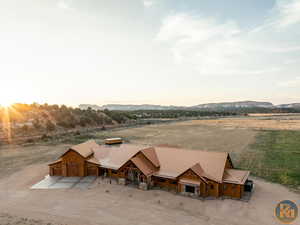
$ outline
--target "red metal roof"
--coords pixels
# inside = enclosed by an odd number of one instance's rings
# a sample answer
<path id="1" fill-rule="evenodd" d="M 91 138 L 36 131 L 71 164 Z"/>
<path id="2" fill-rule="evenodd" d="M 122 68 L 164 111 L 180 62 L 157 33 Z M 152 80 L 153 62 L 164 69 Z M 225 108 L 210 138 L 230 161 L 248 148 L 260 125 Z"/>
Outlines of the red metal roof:
<path id="1" fill-rule="evenodd" d="M 244 184 L 248 178 L 251 172 L 242 170 L 234 169 L 225 169 L 224 173 L 224 177 L 223 182 L 238 184 Z"/>
<path id="2" fill-rule="evenodd" d="M 223 177 L 225 182 L 232 182 L 241 183 L 245 181 L 249 175 L 249 171 L 238 172 L 237 170 L 233 171 L 226 169 L 226 172 L 224 173 L 226 161 L 229 156 L 227 152 L 215 152 L 183 149 L 171 147 L 151 147 L 143 145 L 126 144 L 114 145 L 99 145 L 94 141 L 90 141 L 74 146 L 70 148 L 86 158 L 92 156 L 88 161 L 98 164 L 102 167 L 110 168 L 117 170 L 128 161 L 132 160 L 141 171 L 147 175 L 153 173 L 157 176 L 169 178 L 176 178 L 189 169 L 193 171 L 202 178 L 207 178 L 220 183 L 223 182 Z"/>
<path id="3" fill-rule="evenodd" d="M 90 141 L 87 141 L 83 143 L 70 147 L 70 149 L 75 151 L 85 158 L 91 155 L 92 153 L 93 155 L 93 148 L 100 146 L 93 140 L 88 140 Z"/>
<path id="4" fill-rule="evenodd" d="M 143 149 L 142 152 L 154 165 L 155 167 L 159 167 L 160 165 L 155 149 L 156 148 L 151 147 L 149 148 Z"/>
<path id="5" fill-rule="evenodd" d="M 151 165 L 149 161 L 140 154 L 137 155 L 130 160 L 141 170 L 144 175 L 148 176 L 154 173 L 152 172 L 155 172 L 155 168 Z"/>

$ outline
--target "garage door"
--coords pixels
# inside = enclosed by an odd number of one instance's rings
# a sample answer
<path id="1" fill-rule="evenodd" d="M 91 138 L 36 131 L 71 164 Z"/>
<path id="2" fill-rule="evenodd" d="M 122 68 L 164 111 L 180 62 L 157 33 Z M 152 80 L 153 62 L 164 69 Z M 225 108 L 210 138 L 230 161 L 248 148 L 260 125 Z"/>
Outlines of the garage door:
<path id="1" fill-rule="evenodd" d="M 74 162 L 69 162 L 67 165 L 67 176 L 79 176 L 79 164 Z"/>
<path id="2" fill-rule="evenodd" d="M 62 176 L 62 171 L 61 167 L 54 167 L 53 166 L 52 171 L 53 176 Z"/>
<path id="3" fill-rule="evenodd" d="M 87 170 L 87 176 L 97 176 L 97 172 L 98 168 L 95 166 L 91 167 L 88 167 Z"/>

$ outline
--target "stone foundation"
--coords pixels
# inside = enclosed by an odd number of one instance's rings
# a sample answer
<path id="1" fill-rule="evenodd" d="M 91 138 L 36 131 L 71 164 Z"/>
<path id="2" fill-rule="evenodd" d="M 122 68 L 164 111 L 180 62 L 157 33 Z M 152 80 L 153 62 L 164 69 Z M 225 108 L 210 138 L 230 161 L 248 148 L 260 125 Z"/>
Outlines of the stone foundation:
<path id="1" fill-rule="evenodd" d="M 148 190 L 148 186 L 147 183 L 142 182 L 140 183 L 139 184 L 139 189 L 144 190 Z"/>
<path id="2" fill-rule="evenodd" d="M 199 196 L 195 193 L 184 192 L 180 192 L 181 195 L 192 197 L 197 197 Z"/>
<path id="3" fill-rule="evenodd" d="M 121 185 L 125 185 L 126 183 L 126 182 L 125 178 L 119 178 L 118 180 L 118 184 Z"/>

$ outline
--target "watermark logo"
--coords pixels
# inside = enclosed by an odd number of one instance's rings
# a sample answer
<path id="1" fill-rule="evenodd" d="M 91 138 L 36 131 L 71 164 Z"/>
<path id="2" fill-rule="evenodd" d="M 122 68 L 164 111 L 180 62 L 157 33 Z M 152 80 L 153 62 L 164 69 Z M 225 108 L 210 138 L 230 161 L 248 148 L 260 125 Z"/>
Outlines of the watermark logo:
<path id="1" fill-rule="evenodd" d="M 275 215 L 281 223 L 288 224 L 290 224 L 297 218 L 298 214 L 298 209 L 297 205 L 293 202 L 289 200 L 284 200 L 280 202 L 279 202 L 276 207 L 275 210 Z"/>

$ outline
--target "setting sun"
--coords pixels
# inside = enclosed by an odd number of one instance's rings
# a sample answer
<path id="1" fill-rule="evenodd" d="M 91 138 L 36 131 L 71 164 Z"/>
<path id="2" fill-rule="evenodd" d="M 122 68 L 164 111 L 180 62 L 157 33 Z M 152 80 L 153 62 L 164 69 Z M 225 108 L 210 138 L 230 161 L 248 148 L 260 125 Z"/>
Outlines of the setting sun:
<path id="1" fill-rule="evenodd" d="M 1 99 L 0 106 L 2 107 L 6 107 L 6 108 L 10 107 L 13 103 L 8 101 L 6 102 L 7 101 L 2 101 Z"/>
<path id="2" fill-rule="evenodd" d="M 5 94 L 4 96 L 2 95 L 0 99 L 0 106 L 3 107 L 9 107 L 13 104 L 16 103 L 16 99 L 15 101 L 12 97 L 11 99 L 12 96 L 7 96 L 7 93 L 5 97 Z"/>
<path id="3" fill-rule="evenodd" d="M 300 13 L 300 0 L 127 0 L 121 2 L 116 0 L 0 0 L 0 224 L 20 225 L 61 224 L 77 225 L 110 224 L 128 225 L 133 224 L 156 225 L 186 224 L 231 225 L 272 225 L 281 223 L 300 224 Z"/>
<path id="4" fill-rule="evenodd" d="M 11 106 L 12 104 L 21 102 L 24 103 L 31 103 L 35 101 L 39 101 L 40 99 L 35 97 L 38 96 L 37 92 L 33 91 L 36 90 L 28 83 L 26 83 L 24 79 L 20 78 L 16 80 L 7 79 L 5 78 L 1 78 L 0 97 L 0 106 L 5 107 Z"/>

